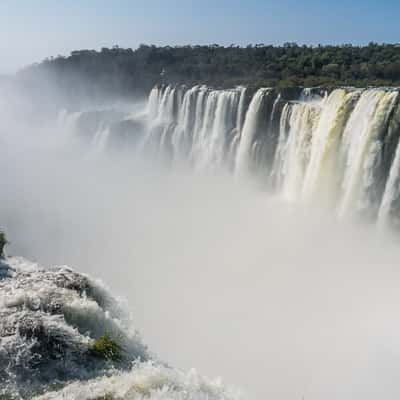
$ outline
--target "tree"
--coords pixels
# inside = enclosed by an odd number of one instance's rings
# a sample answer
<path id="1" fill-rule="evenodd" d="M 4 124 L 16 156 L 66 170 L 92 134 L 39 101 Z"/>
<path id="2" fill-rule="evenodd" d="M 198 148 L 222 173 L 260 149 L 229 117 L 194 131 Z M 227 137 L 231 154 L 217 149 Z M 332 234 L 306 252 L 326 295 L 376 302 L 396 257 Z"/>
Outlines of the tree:
<path id="1" fill-rule="evenodd" d="M 90 50 L 74 50 L 69 57 L 50 58 L 39 64 L 30 66 L 19 73 L 17 81 L 36 96 L 54 103 L 54 89 L 64 96 L 73 108 L 85 101 L 101 100 L 107 97 L 134 98 L 147 96 L 152 87 L 157 84 L 184 84 L 188 85 L 203 84 L 219 87 L 231 87 L 237 85 L 252 86 L 283 86 L 287 83 L 305 86 L 313 82 L 316 86 L 333 85 L 351 85 L 358 86 L 373 85 L 400 86 L 400 46 L 395 44 L 381 44 L 371 43 L 367 46 L 352 46 L 347 44 L 339 46 L 300 46 L 292 41 L 280 46 L 265 45 L 261 43 L 240 47 L 233 44 L 225 47 L 214 44 L 206 46 L 197 45 L 189 46 L 158 46 L 142 44 L 135 50 L 118 47 L 104 48 L 100 51 Z M 159 75 L 164 68 L 169 74 Z M 53 106 L 65 107 L 65 103 Z M 46 98 L 46 88 L 50 95 Z"/>

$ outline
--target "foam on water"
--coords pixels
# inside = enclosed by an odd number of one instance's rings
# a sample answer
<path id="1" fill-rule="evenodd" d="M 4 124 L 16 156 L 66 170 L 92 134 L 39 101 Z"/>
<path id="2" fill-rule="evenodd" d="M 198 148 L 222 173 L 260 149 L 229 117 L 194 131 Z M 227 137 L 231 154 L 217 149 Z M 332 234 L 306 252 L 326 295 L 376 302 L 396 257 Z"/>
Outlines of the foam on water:
<path id="1" fill-rule="evenodd" d="M 34 394 L 53 388 L 58 388 L 73 380 L 87 379 L 109 374 L 115 369 L 129 369 L 133 362 L 138 360 L 147 361 L 150 356 L 144 344 L 132 326 L 132 321 L 119 302 L 110 295 L 101 283 L 92 281 L 88 276 L 77 273 L 65 266 L 57 266 L 45 268 L 21 258 L 12 257 L 1 261 L 0 268 L 0 366 L 0 395 L 11 394 L 16 397 L 30 398 Z M 119 342 L 123 350 L 123 360 L 116 362 L 99 359 L 90 350 L 96 339 L 107 334 Z"/>
<path id="2" fill-rule="evenodd" d="M 0 383 L 0 396 L 13 399 L 74 399 L 78 400 L 101 399 L 132 399 L 145 397 L 155 399 L 237 399 L 238 394 L 224 387 L 219 379 L 212 381 L 198 375 L 194 370 L 187 373 L 172 369 L 150 354 L 132 324 L 130 316 L 125 312 L 121 302 L 113 298 L 100 282 L 93 281 L 86 275 L 80 274 L 65 266 L 44 267 L 21 258 L 12 257 L 1 260 L 0 269 Z M 95 339 L 105 334 L 116 340 L 122 349 L 122 359 L 114 361 L 101 359 L 90 351 Z"/>
<path id="3" fill-rule="evenodd" d="M 129 372 L 118 372 L 111 376 L 98 378 L 84 382 L 76 382 L 72 383 L 60 391 L 48 393 L 42 396 L 35 397 L 34 400 L 54 400 L 69 399 L 82 400 L 107 399 L 124 400 L 148 398 L 154 400 L 231 400 L 241 399 L 241 394 L 235 390 L 226 388 L 219 379 L 212 381 L 200 376 L 194 369 L 186 373 L 158 365 L 151 362 L 135 364 Z"/>

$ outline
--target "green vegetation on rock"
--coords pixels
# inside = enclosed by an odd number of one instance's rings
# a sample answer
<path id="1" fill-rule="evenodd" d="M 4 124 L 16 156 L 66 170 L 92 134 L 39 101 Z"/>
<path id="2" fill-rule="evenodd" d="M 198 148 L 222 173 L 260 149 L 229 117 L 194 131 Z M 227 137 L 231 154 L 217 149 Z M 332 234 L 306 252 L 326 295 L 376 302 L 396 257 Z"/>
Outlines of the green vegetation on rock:
<path id="1" fill-rule="evenodd" d="M 122 360 L 123 356 L 123 349 L 121 345 L 117 341 L 113 340 L 109 334 L 106 334 L 96 339 L 94 343 L 90 348 L 90 352 L 95 356 L 102 359 L 117 362 Z"/>

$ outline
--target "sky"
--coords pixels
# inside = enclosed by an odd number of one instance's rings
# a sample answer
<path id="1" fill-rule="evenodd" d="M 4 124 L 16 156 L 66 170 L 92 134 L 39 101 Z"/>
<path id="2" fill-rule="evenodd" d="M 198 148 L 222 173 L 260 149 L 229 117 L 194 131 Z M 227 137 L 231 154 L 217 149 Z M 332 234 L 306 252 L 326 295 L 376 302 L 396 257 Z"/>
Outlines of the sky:
<path id="1" fill-rule="evenodd" d="M 52 0 L 0 0 L 0 50 L 2 55 L 0 63 L 0 73 L 9 73 L 50 56 L 65 55 L 76 49 L 98 49 L 115 45 L 135 48 L 141 43 L 161 45 L 208 44 L 216 43 L 223 45 L 235 44 L 246 45 L 250 43 L 281 44 L 285 42 L 296 42 L 300 44 L 341 44 L 346 43 L 365 44 L 371 41 L 380 42 L 400 42 L 400 0 L 394 0 L 213 0 Z"/>

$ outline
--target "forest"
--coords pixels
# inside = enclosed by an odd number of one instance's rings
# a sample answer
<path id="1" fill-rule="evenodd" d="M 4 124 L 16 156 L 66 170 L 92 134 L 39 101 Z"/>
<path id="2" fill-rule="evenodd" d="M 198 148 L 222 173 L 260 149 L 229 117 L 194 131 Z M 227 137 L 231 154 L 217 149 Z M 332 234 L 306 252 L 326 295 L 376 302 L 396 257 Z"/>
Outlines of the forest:
<path id="1" fill-rule="evenodd" d="M 400 44 L 383 44 L 371 43 L 366 46 L 356 46 L 349 44 L 333 46 L 326 45 L 310 46 L 286 43 L 281 46 L 259 44 L 242 47 L 236 45 L 224 46 L 217 45 L 171 46 L 140 45 L 137 49 L 114 47 L 97 50 L 82 50 L 74 51 L 68 56 L 52 57 L 21 70 L 18 75 L 23 84 L 33 90 L 44 91 L 42 76 L 49 86 L 54 87 L 72 98 L 79 96 L 96 97 L 105 94 L 120 97 L 146 95 L 155 84 L 162 83 L 206 84 L 216 87 L 232 87 L 236 85 L 244 85 L 252 87 L 270 86 L 285 87 L 304 86 L 309 87 L 320 86 L 324 87 L 343 86 L 400 86 Z"/>

